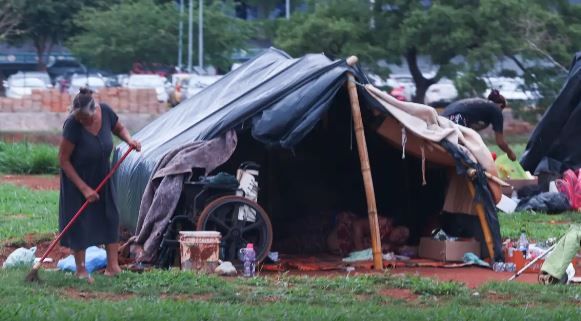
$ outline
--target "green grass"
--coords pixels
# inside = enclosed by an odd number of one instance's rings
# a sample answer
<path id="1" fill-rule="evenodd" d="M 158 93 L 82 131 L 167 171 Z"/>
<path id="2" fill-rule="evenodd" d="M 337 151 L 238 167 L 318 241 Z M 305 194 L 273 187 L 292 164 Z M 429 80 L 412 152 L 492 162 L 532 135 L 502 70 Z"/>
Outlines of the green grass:
<path id="1" fill-rule="evenodd" d="M 339 276 L 331 278 L 282 275 L 250 279 L 238 278 L 222 278 L 172 270 L 138 274 L 126 272 L 114 279 L 97 276 L 95 284 L 89 285 L 65 273 L 40 271 L 43 283 L 33 285 L 22 282 L 27 270 L 1 270 L 0 275 L 0 320 L 237 320 L 456 320 L 577 320 L 580 314 L 581 293 L 578 287 L 527 285 L 515 283 L 491 283 L 476 289 L 470 289 L 455 283 L 386 274 L 381 275 Z M 389 296 L 390 290 L 404 287 L 419 295 L 408 301 Z"/>
<path id="2" fill-rule="evenodd" d="M 53 233 L 57 231 L 59 191 L 38 191 L 12 185 L 8 184 L 0 184 L 0 244 L 8 240 L 14 243 L 22 241 L 24 236 L 30 233 L 41 234 Z"/>
<path id="3" fill-rule="evenodd" d="M 519 237 L 521 229 L 525 228 L 528 238 L 539 241 L 543 241 L 550 237 L 561 237 L 569 228 L 570 224 L 581 224 L 581 214 L 574 212 L 567 212 L 559 215 L 535 214 L 527 212 L 520 212 L 509 214 L 498 212 L 501 229 L 501 234 L 504 238 L 508 237 L 514 239 Z"/>
<path id="4" fill-rule="evenodd" d="M 0 173 L 11 174 L 57 174 L 59 169 L 58 158 L 58 151 L 57 147 L 47 144 L 35 144 L 26 142 L 12 143 L 8 143 L 0 141 Z"/>

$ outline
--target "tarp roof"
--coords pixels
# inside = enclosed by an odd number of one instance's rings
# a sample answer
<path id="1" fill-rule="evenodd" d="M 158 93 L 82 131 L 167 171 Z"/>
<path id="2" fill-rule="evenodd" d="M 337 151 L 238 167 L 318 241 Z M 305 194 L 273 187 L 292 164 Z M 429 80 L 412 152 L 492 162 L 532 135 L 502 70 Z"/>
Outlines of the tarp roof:
<path id="1" fill-rule="evenodd" d="M 567 79 L 556 99 L 548 109 L 530 137 L 525 151 L 521 159 L 521 163 L 524 169 L 538 174 L 543 172 L 560 174 L 568 169 L 581 167 L 581 149 L 578 144 L 581 136 L 581 94 L 581 51 L 574 56 Z"/>

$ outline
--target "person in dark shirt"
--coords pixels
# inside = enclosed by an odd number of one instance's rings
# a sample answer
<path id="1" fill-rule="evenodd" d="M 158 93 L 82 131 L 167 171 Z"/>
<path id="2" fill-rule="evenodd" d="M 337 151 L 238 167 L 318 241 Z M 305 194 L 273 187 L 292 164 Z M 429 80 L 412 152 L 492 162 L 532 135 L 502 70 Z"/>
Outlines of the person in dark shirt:
<path id="1" fill-rule="evenodd" d="M 503 134 L 503 116 L 502 111 L 506 106 L 506 99 L 500 94 L 498 90 L 492 90 L 487 99 L 477 98 L 472 98 L 464 99 L 454 102 L 447 107 L 441 115 L 446 117 L 458 124 L 479 131 L 491 125 L 495 134 L 495 139 L 497 144 L 507 155 L 511 160 L 516 161 L 516 155 L 505 141 Z"/>

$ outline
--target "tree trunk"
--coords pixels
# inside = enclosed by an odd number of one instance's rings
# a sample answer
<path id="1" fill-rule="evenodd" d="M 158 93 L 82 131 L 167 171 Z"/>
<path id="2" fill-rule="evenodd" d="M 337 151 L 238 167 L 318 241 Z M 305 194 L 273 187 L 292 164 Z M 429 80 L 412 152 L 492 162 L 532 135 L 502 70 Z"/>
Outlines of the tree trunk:
<path id="1" fill-rule="evenodd" d="M 416 86 L 416 92 L 413 101 L 419 103 L 424 103 L 426 91 L 433 84 L 437 82 L 438 78 L 437 76 L 429 79 L 424 77 L 418 65 L 417 56 L 417 50 L 414 46 L 406 52 L 405 56 L 408 66 L 410 72 Z"/>
<path id="2" fill-rule="evenodd" d="M 33 40 L 37 55 L 37 70 L 40 71 L 46 71 L 46 64 L 44 60 L 44 54 L 46 50 L 47 43 L 47 39 L 43 37 L 37 38 L 35 37 Z"/>

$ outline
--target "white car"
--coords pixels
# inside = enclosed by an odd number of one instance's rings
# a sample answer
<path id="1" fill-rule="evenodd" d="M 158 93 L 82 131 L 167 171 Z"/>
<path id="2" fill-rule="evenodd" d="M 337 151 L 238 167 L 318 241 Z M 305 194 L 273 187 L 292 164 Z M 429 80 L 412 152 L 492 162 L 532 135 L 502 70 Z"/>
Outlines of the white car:
<path id="1" fill-rule="evenodd" d="M 524 80 L 521 78 L 493 77 L 490 77 L 485 79 L 485 81 L 489 87 L 495 89 L 499 90 L 500 94 L 504 96 L 508 101 L 533 101 L 537 100 L 541 98 L 540 92 L 533 90 L 528 90 L 524 89 Z M 484 97 L 487 97 L 491 90 L 487 90 L 484 94 Z"/>
<path id="2" fill-rule="evenodd" d="M 186 93 L 186 98 L 191 98 L 196 94 L 212 84 L 218 80 L 222 77 L 222 75 L 208 76 L 204 76 L 192 74 L 188 82 Z"/>
<path id="3" fill-rule="evenodd" d="M 31 95 L 33 89 L 44 90 L 52 87 L 47 73 L 45 78 L 44 75 L 35 75 L 38 73 L 18 73 L 8 78 L 4 83 L 6 97 L 19 99 L 27 95 Z"/>
<path id="4" fill-rule="evenodd" d="M 101 89 L 106 87 L 105 79 L 97 75 L 80 75 L 76 74 L 71 77 L 70 85 L 68 91 L 71 96 L 76 95 L 81 87 L 85 87 L 90 89 L 95 92 Z"/>
<path id="5" fill-rule="evenodd" d="M 450 103 L 458 98 L 458 92 L 456 88 L 453 83 L 449 82 L 444 82 L 431 85 L 426 92 L 425 97 L 425 104 L 429 105 L 438 104 L 442 104 L 446 105 Z"/>
<path id="6" fill-rule="evenodd" d="M 154 89 L 156 93 L 158 102 L 167 102 L 169 97 L 167 89 L 166 79 L 160 76 L 156 75 L 149 75 L 138 74 L 134 75 L 130 75 L 127 82 L 127 87 L 131 89 Z"/>

